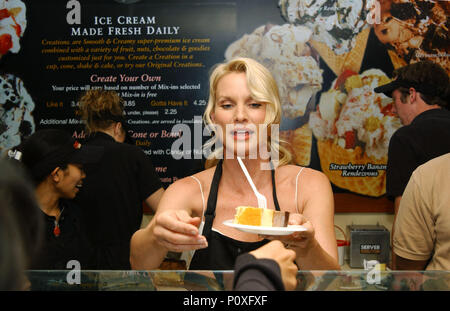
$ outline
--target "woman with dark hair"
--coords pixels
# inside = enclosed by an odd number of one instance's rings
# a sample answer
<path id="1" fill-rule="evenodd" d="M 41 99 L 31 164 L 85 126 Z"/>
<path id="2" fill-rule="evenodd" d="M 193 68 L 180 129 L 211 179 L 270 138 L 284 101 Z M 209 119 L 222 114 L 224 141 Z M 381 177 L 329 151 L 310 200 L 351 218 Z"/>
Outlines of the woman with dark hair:
<path id="1" fill-rule="evenodd" d="M 127 142 L 126 121 L 124 117 L 123 101 L 115 91 L 97 90 L 91 90 L 82 95 L 80 102 L 80 107 L 88 136 L 86 144 L 90 146 L 100 146 L 104 148 L 104 153 L 99 163 L 92 167 L 87 167 L 87 176 L 82 190 L 76 200 L 83 208 L 83 224 L 86 224 L 86 232 L 95 249 L 96 255 L 97 269 L 104 270 L 129 270 L 130 241 L 131 237 L 141 226 L 144 201 L 154 212 L 164 191 L 150 159 L 140 148 Z"/>
<path id="2" fill-rule="evenodd" d="M 20 145 L 18 149 L 21 155 L 14 157 L 21 161 L 28 171 L 35 186 L 35 193 L 45 224 L 44 241 L 39 253 L 32 261 L 30 269 L 66 269 L 67 263 L 71 260 L 78 260 L 83 269 L 90 268 L 89 247 L 82 233 L 78 206 L 72 202 L 82 186 L 85 176 L 83 165 L 95 162 L 99 159 L 102 153 L 101 148 L 83 146 L 66 132 L 59 130 L 41 130 L 36 132 Z"/>

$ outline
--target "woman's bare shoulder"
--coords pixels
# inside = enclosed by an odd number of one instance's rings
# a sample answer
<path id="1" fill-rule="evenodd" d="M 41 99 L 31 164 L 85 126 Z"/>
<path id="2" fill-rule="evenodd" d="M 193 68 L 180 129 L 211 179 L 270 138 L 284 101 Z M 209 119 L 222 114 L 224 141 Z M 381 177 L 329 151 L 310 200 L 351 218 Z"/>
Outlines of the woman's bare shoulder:
<path id="1" fill-rule="evenodd" d="M 298 166 L 300 165 L 295 165 L 287 164 L 289 165 L 284 165 L 277 168 L 278 172 L 284 176 L 292 176 L 296 177 L 300 172 L 300 175 L 307 175 L 310 177 L 317 178 L 321 178 L 325 177 L 326 179 L 326 175 L 322 172 L 308 167 Z"/>
<path id="2" fill-rule="evenodd" d="M 214 174 L 216 166 L 209 168 L 199 172 L 195 174 L 190 176 L 189 178 L 192 179 L 194 179 L 190 177 L 193 177 L 199 180 L 200 182 L 205 183 L 210 183 Z"/>
<path id="3" fill-rule="evenodd" d="M 298 177 L 298 183 L 305 183 L 312 186 L 316 184 L 318 185 L 329 184 L 329 180 L 327 176 L 322 172 L 311 168 L 294 165 L 285 165 L 278 168 L 278 174 L 281 178 L 291 182 L 297 182 L 297 175 Z"/>
<path id="4" fill-rule="evenodd" d="M 203 205 L 203 201 L 201 196 L 201 192 L 198 184 L 195 179 L 190 177 L 186 177 L 177 180 L 171 184 L 169 186 L 165 191 L 162 197 L 158 206 L 158 212 L 160 212 L 173 209 L 178 210 L 186 210 L 192 215 L 200 215 Z"/>
<path id="5" fill-rule="evenodd" d="M 177 180 L 169 186 L 166 190 L 164 195 L 166 204 L 172 205 L 175 203 L 183 205 L 188 205 L 194 208 L 202 207 L 205 196 L 209 193 L 209 187 L 214 171 L 213 169 L 208 169 L 192 175 Z M 202 198 L 202 192 L 204 196 L 202 200 Z"/>
<path id="6" fill-rule="evenodd" d="M 213 175 L 213 171 L 211 175 L 211 169 L 206 170 L 202 171 L 193 175 L 182 178 L 177 180 L 168 187 L 166 191 L 175 192 L 190 193 L 199 192 L 199 187 L 198 180 L 202 185 L 202 186 L 207 184 L 208 179 L 213 178 L 209 176 Z"/>

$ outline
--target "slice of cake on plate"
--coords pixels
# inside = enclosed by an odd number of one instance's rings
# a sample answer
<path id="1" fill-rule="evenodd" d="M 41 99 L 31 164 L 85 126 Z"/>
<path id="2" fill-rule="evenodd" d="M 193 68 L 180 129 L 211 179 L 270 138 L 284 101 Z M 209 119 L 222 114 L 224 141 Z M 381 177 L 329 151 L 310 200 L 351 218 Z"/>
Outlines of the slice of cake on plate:
<path id="1" fill-rule="evenodd" d="M 277 211 L 269 209 L 253 207 L 249 206 L 239 206 L 236 208 L 236 212 L 233 223 L 238 224 L 255 226 L 272 227 L 287 227 L 288 223 L 289 216 L 289 212 L 281 211 Z"/>

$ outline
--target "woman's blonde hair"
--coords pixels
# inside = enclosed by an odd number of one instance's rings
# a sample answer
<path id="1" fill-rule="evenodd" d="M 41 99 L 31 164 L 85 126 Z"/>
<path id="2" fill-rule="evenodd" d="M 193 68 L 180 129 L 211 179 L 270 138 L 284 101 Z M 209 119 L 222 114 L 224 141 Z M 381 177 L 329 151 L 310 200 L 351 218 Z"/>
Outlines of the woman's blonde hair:
<path id="1" fill-rule="evenodd" d="M 100 130 L 107 129 L 112 124 L 117 122 L 123 118 L 124 109 L 123 104 L 123 99 L 115 91 L 101 90 L 89 90 L 80 98 L 80 107 L 82 118 L 85 122 L 85 126 L 87 134 Z"/>
<path id="2" fill-rule="evenodd" d="M 216 91 L 218 83 L 224 76 L 230 73 L 245 73 L 249 90 L 253 100 L 266 103 L 266 114 L 264 123 L 269 127 L 274 124 L 280 124 L 281 118 L 281 106 L 278 88 L 276 83 L 270 72 L 262 65 L 253 59 L 240 57 L 242 58 L 235 58 L 226 63 L 219 64 L 215 67 L 210 76 L 210 86 L 208 103 L 203 116 L 204 121 L 207 126 L 213 127 L 214 123 L 211 118 L 211 113 L 214 111 L 216 103 Z M 279 156 L 279 161 L 276 166 L 284 165 L 291 162 L 292 157 L 288 150 L 279 144 L 279 140 L 271 140 L 270 130 L 268 136 L 268 145 L 271 152 L 278 152 Z M 212 152 L 208 157 L 205 165 L 206 169 L 217 164 L 218 160 L 224 149 L 220 147 Z M 216 133 L 213 138 L 206 143 L 204 147 L 209 147 L 215 144 L 219 137 Z"/>

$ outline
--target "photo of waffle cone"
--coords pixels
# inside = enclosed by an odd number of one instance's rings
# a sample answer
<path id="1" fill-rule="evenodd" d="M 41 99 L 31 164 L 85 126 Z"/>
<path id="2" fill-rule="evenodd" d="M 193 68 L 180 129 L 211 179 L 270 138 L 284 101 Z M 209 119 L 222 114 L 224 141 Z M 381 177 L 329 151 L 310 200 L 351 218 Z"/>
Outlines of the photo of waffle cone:
<path id="1" fill-rule="evenodd" d="M 311 161 L 312 136 L 312 132 L 307 123 L 306 124 L 294 130 L 280 131 L 280 140 L 285 148 L 289 150 L 289 151 L 293 157 L 293 163 L 303 166 L 309 166 Z"/>
<path id="2" fill-rule="evenodd" d="M 317 140 L 317 146 L 322 170 L 336 186 L 361 194 L 377 197 L 385 194 L 385 173 L 389 141 L 392 135 L 401 125 L 399 118 L 392 111 L 392 99 L 374 92 L 374 88 L 390 81 L 386 74 L 378 69 L 369 69 L 360 74 L 350 71 L 345 71 L 333 82 L 330 90 L 321 94 L 320 100 L 316 110 L 310 114 L 309 126 Z"/>
<path id="3" fill-rule="evenodd" d="M 291 24 L 306 26 L 313 31 L 312 40 L 325 44 L 335 55 L 342 55 L 347 53 L 355 47 L 356 36 L 369 26 L 366 20 L 366 17 L 370 10 L 370 1 L 366 0 L 359 1 L 345 0 L 332 1 L 326 0 L 280 0 L 279 4 L 282 16 Z"/>
<path id="4" fill-rule="evenodd" d="M 333 72 L 338 77 L 343 71 L 347 70 L 351 70 L 355 72 L 359 72 L 361 68 L 362 63 L 370 32 L 369 27 L 360 32 L 355 38 L 354 46 L 351 50 L 343 54 L 338 55 L 326 44 L 322 42 L 311 39 L 310 43 Z"/>

